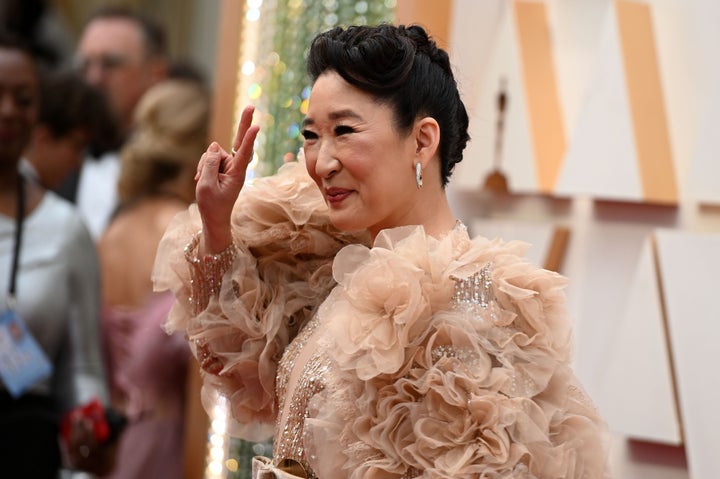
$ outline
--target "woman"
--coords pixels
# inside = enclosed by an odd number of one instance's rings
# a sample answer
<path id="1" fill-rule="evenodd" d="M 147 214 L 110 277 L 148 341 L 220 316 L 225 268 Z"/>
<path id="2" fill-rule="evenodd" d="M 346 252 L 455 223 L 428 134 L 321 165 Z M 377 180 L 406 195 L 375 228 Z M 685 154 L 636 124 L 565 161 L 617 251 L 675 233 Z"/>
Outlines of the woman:
<path id="1" fill-rule="evenodd" d="M 192 203 L 195 197 L 194 175 L 199 157 L 205 149 L 209 115 L 209 95 L 199 83 L 186 80 L 168 80 L 153 87 L 142 98 L 136 110 L 134 133 L 122 150 L 119 190 L 120 207 L 99 242 L 103 289 L 103 334 L 108 360 L 113 405 L 125 413 L 131 421 L 120 441 L 116 466 L 111 478 L 166 477 L 182 477 L 185 403 L 187 368 L 190 352 L 182 333 L 168 336 L 162 326 L 175 297 L 169 293 L 152 293 L 151 272 L 158 243 L 172 217 Z"/>
<path id="2" fill-rule="evenodd" d="M 99 271 L 93 243 L 82 221 L 71 205 L 20 174 L 18 169 L 23 151 L 27 147 L 36 123 L 40 98 L 38 76 L 34 61 L 25 47 L 7 34 L 0 32 L 0 273 L 0 337 L 2 341 L 0 367 L 3 381 L 0 385 L 0 460 L 4 477 L 56 478 L 61 466 L 58 431 L 61 413 L 95 398 L 107 400 L 99 343 L 98 325 L 99 311 Z M 8 363 L 27 365 L 30 381 L 10 381 Z M 93 449 L 91 444 L 72 441 L 69 451 L 71 458 L 87 457 Z M 25 362 L 28 343 L 36 343 L 47 361 Z M 77 420 L 73 435 L 87 433 Z"/>
<path id="3" fill-rule="evenodd" d="M 198 166 L 197 207 L 170 226 L 156 260 L 156 288 L 173 288 L 180 299 L 169 320 L 169 328 L 185 330 L 204 371 L 204 396 L 208 407 L 218 395 L 227 398 L 233 421 L 231 433 L 254 439 L 274 430 L 274 459 L 254 461 L 256 477 L 373 477 L 606 478 L 604 425 L 569 368 L 570 331 L 560 275 L 534 267 L 522 259 L 523 245 L 470 237 L 449 208 L 444 189 L 468 139 L 468 117 L 459 96 L 446 53 L 437 47 L 421 27 L 384 26 L 336 28 L 315 37 L 306 63 L 314 85 L 304 126 L 304 161 L 283 167 L 277 176 L 242 187 L 258 128 L 251 125 L 252 107 L 245 110 L 230 154 L 212 142 Z"/>

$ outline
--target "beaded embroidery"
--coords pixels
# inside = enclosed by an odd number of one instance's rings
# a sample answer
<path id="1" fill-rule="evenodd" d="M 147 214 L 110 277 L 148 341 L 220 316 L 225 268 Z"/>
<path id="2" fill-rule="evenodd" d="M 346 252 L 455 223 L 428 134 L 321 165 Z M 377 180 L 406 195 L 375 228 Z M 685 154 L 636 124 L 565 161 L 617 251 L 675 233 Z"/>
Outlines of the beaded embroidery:
<path id="1" fill-rule="evenodd" d="M 201 258 L 197 258 L 197 249 L 202 231 L 198 231 L 184 249 L 185 258 L 190 267 L 191 275 L 190 283 L 191 293 L 189 300 L 195 315 L 199 314 L 207 305 L 210 297 L 219 294 L 223 275 L 231 266 L 237 254 L 234 242 L 220 253 L 206 255 Z"/>
<path id="2" fill-rule="evenodd" d="M 275 434 L 276 442 L 273 455 L 277 460 L 284 459 L 290 459 L 299 462 L 304 468 L 309 479 L 317 479 L 308 463 L 303 443 L 304 427 L 304 421 L 308 416 L 307 407 L 311 398 L 325 388 L 325 376 L 330 366 L 330 359 L 320 351 L 314 353 L 310 359 L 304 364 L 302 373 L 290 399 L 286 397 L 288 380 L 295 365 L 296 359 L 305 346 L 308 340 L 318 327 L 319 321 L 315 315 L 301 330 L 297 337 L 287 347 L 278 367 L 276 379 L 276 393 L 279 404 L 278 411 L 283 411 L 286 400 L 290 400 L 290 406 L 284 426 L 280 431 L 282 413 L 278 414 Z"/>
<path id="3" fill-rule="evenodd" d="M 492 263 L 488 263 L 479 271 L 465 278 L 461 278 L 451 275 L 450 278 L 455 282 L 453 300 L 453 309 L 484 318 L 489 314 L 491 322 L 496 319 L 496 312 L 493 306 L 495 300 L 491 275 L 492 273 Z"/>

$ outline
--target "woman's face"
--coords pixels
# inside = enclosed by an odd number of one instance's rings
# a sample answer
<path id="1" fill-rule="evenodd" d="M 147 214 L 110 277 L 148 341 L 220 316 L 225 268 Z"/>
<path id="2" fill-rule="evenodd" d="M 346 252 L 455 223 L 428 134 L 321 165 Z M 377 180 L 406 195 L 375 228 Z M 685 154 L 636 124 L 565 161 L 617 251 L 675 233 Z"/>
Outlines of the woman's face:
<path id="1" fill-rule="evenodd" d="M 415 198 L 417 190 L 414 173 L 414 160 L 417 147 L 413 134 L 400 134 L 394 125 L 394 113 L 390 106 L 378 103 L 373 96 L 349 84 L 334 71 L 328 71 L 317 78 L 311 93 L 308 113 L 304 123 L 304 148 L 307 170 L 322 192 L 330 210 L 330 220 L 338 228 L 348 231 L 367 229 L 374 237 L 381 229 L 413 223 Z"/>
<path id="2" fill-rule="evenodd" d="M 38 105 L 38 81 L 37 74 L 31 59 L 22 51 L 0 47 L 0 164 L 6 165 L 13 163 L 17 163 L 29 141 L 37 117 Z"/>

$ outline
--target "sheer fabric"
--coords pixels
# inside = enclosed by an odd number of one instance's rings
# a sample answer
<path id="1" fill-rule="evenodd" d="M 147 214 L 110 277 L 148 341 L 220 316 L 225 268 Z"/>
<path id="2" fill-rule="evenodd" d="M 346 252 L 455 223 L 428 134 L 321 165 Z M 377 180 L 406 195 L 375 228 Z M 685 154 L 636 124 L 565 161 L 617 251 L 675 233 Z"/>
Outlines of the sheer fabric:
<path id="1" fill-rule="evenodd" d="M 218 395 L 228 398 L 233 420 L 232 433 L 256 441 L 274 432 L 274 465 L 287 458 L 301 462 L 311 477 L 386 478 L 421 477 L 438 478 L 605 478 L 607 441 L 604 424 L 569 367 L 571 324 L 565 308 L 564 278 L 522 260 L 527 244 L 470 238 L 462 224 L 438 240 L 426 234 L 421 227 L 405 227 L 382 231 L 371 247 L 366 236 L 341 233 L 328 224 L 324 201 L 300 164 L 286 165 L 277 176 L 260 180 L 240 194 L 232 219 L 239 256 L 224 278 L 221 292 L 198 316 L 192 316 L 186 298 L 190 277 L 181 250 L 201 224 L 195 208 L 173 223 L 160 247 L 155 279 L 157 288 L 171 288 L 181 297 L 166 326 L 186 331 L 192 347 L 203 343 L 225 366 L 219 375 L 204 374 L 203 394 L 208 408 Z M 468 306 L 458 303 L 454 290 L 458 280 L 468 278 L 483 270 L 489 275 L 486 303 Z"/>

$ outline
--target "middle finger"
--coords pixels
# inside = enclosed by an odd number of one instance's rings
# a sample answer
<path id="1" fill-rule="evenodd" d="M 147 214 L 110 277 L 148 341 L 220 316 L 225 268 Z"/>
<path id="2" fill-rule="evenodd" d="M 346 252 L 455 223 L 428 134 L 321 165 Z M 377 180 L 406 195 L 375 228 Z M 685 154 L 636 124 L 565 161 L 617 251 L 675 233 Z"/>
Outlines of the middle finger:
<path id="1" fill-rule="evenodd" d="M 233 156 L 236 156 L 237 151 L 240 149 L 241 145 L 246 134 L 251 125 L 254 111 L 254 106 L 250 105 L 251 106 L 246 106 L 243 110 L 236 134 L 233 142 L 232 149 Z"/>

